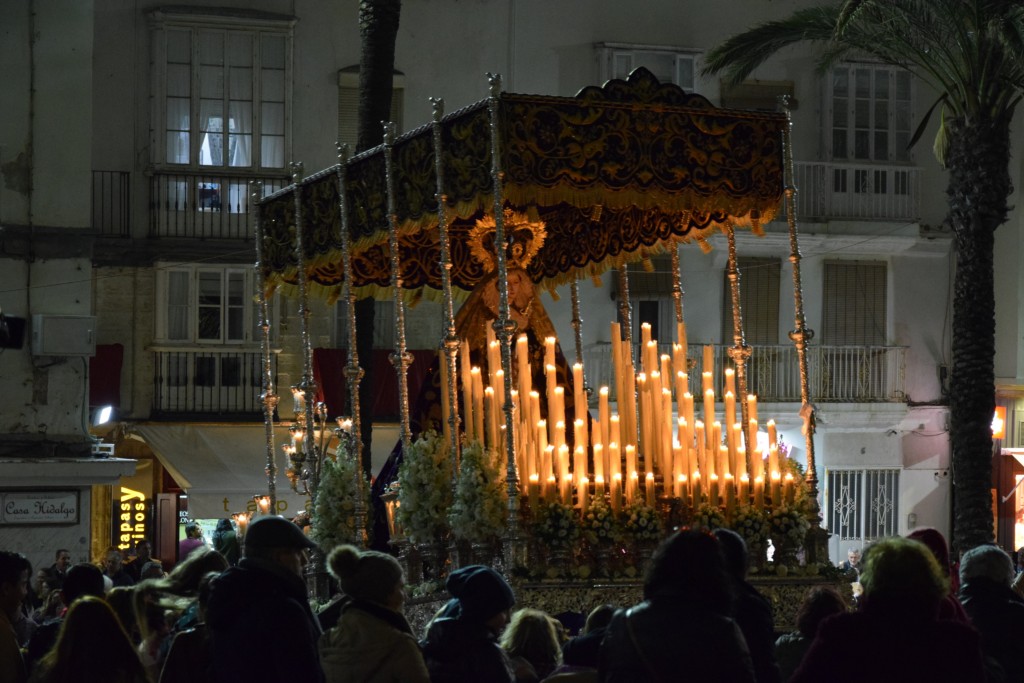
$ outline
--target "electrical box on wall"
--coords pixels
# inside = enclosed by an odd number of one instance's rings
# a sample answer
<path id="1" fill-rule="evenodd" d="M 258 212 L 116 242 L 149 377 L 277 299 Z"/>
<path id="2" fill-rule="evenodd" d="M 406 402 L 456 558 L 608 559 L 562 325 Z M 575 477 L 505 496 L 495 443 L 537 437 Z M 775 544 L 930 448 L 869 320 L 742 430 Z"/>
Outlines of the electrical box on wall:
<path id="1" fill-rule="evenodd" d="M 96 320 L 95 316 L 50 315 L 34 314 L 32 318 L 31 349 L 33 355 L 52 356 L 95 356 Z"/>

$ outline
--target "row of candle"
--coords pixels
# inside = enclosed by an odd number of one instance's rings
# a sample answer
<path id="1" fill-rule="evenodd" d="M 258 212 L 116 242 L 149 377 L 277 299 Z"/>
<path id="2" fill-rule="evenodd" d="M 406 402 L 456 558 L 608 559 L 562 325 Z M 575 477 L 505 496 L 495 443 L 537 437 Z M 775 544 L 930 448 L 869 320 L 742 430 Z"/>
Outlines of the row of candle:
<path id="1" fill-rule="evenodd" d="M 731 368 L 724 369 L 723 423 L 716 418 L 712 371 L 714 361 L 713 346 L 703 347 L 702 398 L 703 420 L 697 418 L 694 398 L 689 389 L 685 324 L 679 323 L 672 356 L 660 355 L 649 325 L 641 326 L 641 369 L 637 373 L 628 346 L 621 342 L 618 322 L 611 326 L 615 396 L 621 413 L 610 412 L 611 388 L 599 387 L 597 419 L 585 420 L 581 410 L 571 426 L 572 443 L 568 440 L 564 387 L 557 382 L 555 337 L 544 341 L 544 388 L 547 412 L 542 415 L 539 391 L 533 388 L 527 336 L 522 335 L 515 340 L 515 380 L 511 391 L 516 465 L 532 499 L 586 502 L 591 486 L 595 495 L 610 494 L 613 505 L 618 497 L 630 505 L 651 486 L 667 496 L 697 500 L 744 498 L 743 487 L 759 507 L 766 496 L 775 502 L 783 499 L 775 421 L 767 421 L 767 455 L 758 444 L 757 398 L 746 396 L 747 430 L 737 419 L 735 375 Z M 484 368 L 472 366 L 466 342 L 459 351 L 459 371 L 462 378 L 463 422 L 467 440 L 477 440 L 505 454 L 505 385 L 498 343 L 488 325 Z M 574 406 L 587 406 L 582 365 L 572 366 Z M 447 393 L 442 392 L 443 413 L 448 416 Z M 753 450 L 748 462 L 748 446 Z"/>

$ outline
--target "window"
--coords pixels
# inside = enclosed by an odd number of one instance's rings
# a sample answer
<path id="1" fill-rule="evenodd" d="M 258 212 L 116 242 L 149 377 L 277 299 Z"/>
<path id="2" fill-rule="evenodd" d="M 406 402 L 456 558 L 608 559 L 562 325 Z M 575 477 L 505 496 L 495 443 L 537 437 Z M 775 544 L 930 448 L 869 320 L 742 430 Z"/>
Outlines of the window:
<path id="1" fill-rule="evenodd" d="M 740 278 L 740 305 L 745 340 L 748 345 L 775 345 L 779 343 L 778 335 L 779 327 L 779 291 L 781 275 L 781 263 L 777 258 L 740 257 L 736 260 Z M 733 340 L 733 314 L 731 289 L 727 269 L 724 275 L 724 301 L 722 325 L 722 344 L 732 345 Z"/>
<path id="2" fill-rule="evenodd" d="M 887 343 L 887 268 L 884 262 L 832 261 L 824 263 L 824 287 L 822 327 L 822 343 L 828 345 L 858 345 L 862 346 L 883 345 Z"/>
<path id="3" fill-rule="evenodd" d="M 596 46 L 601 71 L 600 75 L 602 82 L 612 79 L 625 79 L 635 69 L 642 66 L 650 70 L 661 83 L 674 83 L 689 93 L 698 90 L 696 76 L 699 70 L 696 50 L 663 46 L 650 46 L 630 44 L 600 43 Z"/>
<path id="4" fill-rule="evenodd" d="M 291 17 L 267 18 L 262 14 L 247 21 L 244 13 L 233 17 L 197 16 L 167 8 L 152 13 L 156 22 L 154 79 L 156 150 L 158 163 L 195 169 L 284 169 L 287 153 L 287 121 L 290 98 Z M 212 186 L 200 188 L 198 201 L 205 207 L 218 210 L 228 188 Z"/>
<path id="5" fill-rule="evenodd" d="M 338 141 L 343 144 L 349 144 L 350 153 L 355 153 L 358 134 L 359 76 L 359 65 L 354 65 L 338 71 Z M 396 71 L 393 77 L 393 88 L 390 113 L 390 121 L 394 123 L 398 132 L 402 132 L 404 105 L 404 75 Z"/>
<path id="6" fill-rule="evenodd" d="M 894 67 L 865 64 L 848 64 L 833 68 L 828 86 L 828 96 L 831 125 L 830 151 L 832 159 L 869 162 L 909 162 L 910 158 L 907 147 L 911 136 L 911 92 L 911 73 Z M 855 182 L 855 188 L 866 188 L 868 183 L 874 179 L 866 175 Z M 892 192 L 894 188 L 875 188 L 876 192 Z"/>
<path id="7" fill-rule="evenodd" d="M 162 341 L 186 344 L 233 344 L 260 343 L 262 332 L 259 327 L 259 309 L 255 302 L 254 275 L 252 268 L 240 266 L 174 265 L 162 267 L 158 270 L 158 294 L 161 312 L 158 316 L 157 337 Z"/>
<path id="8" fill-rule="evenodd" d="M 861 544 L 898 534 L 898 519 L 899 469 L 829 469 L 827 473 L 825 494 L 827 527 L 834 533 L 838 534 L 841 541 L 852 541 Z"/>

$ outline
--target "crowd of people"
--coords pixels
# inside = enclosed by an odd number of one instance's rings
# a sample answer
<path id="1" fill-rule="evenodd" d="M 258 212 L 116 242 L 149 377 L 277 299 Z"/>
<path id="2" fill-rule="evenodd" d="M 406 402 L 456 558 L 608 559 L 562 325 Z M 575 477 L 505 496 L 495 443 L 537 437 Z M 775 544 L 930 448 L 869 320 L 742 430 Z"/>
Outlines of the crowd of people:
<path id="1" fill-rule="evenodd" d="M 991 683 L 1024 682 L 1024 600 L 1014 587 L 1018 572 L 1009 555 L 997 546 L 980 546 L 965 553 L 953 568 L 945 539 L 935 529 L 919 529 L 906 538 L 887 538 L 849 555 L 849 572 L 861 589 L 854 605 L 829 585 L 812 587 L 799 607 L 794 633 L 776 634 L 772 606 L 747 580 L 747 546 L 734 531 L 681 530 L 663 541 L 644 575 L 642 602 L 631 606 L 598 605 L 577 634 L 570 633 L 561 616 L 518 605 L 513 587 L 493 568 L 477 564 L 452 571 L 444 584 L 451 598 L 419 634 L 404 616 L 406 591 L 402 565 L 389 554 L 343 545 L 332 550 L 326 560 L 339 596 L 317 614 L 308 597 L 304 571 L 315 545 L 292 521 L 268 515 L 253 521 L 240 544 L 228 523 L 215 534 L 220 550 L 192 542 L 185 557 L 166 575 L 144 540 L 128 562 L 113 547 L 98 564 L 70 564 L 70 552 L 58 550 L 53 566 L 35 572 L 21 554 L 0 550 L 0 683 L 40 682 L 193 683 L 246 681 L 466 683 L 527 683 L 708 681 L 718 683 L 815 683 L 823 681 L 945 681 Z"/>

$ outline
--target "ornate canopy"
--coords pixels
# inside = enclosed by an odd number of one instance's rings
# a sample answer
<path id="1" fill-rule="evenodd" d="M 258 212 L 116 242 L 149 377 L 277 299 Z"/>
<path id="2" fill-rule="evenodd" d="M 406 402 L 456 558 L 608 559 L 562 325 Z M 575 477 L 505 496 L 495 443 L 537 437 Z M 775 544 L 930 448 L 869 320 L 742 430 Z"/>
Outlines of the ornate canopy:
<path id="1" fill-rule="evenodd" d="M 784 114 L 727 110 L 714 107 L 706 98 L 657 81 L 651 73 L 640 68 L 625 81 L 614 79 L 602 87 L 588 87 L 572 98 L 503 93 L 499 99 L 498 130 L 504 206 L 545 225 L 546 238 L 526 268 L 531 280 L 546 289 L 652 255 L 679 241 L 702 241 L 711 231 L 731 226 L 753 228 L 772 219 L 780 207 L 784 185 L 783 130 L 789 124 Z M 493 210 L 490 114 L 485 100 L 441 119 L 442 172 L 450 234 L 453 286 L 469 291 L 487 274 L 487 266 L 472 256 L 482 220 Z M 434 145 L 431 125 L 402 134 L 392 146 L 402 283 L 410 290 L 441 289 Z M 362 296 L 391 285 L 384 153 L 383 145 L 346 161 L 346 191 L 353 250 L 353 286 Z M 342 281 L 338 167 L 332 167 L 300 181 L 305 258 L 311 289 L 336 296 Z M 264 199 L 259 208 L 264 235 L 263 272 L 269 290 L 295 281 L 295 186 Z"/>

